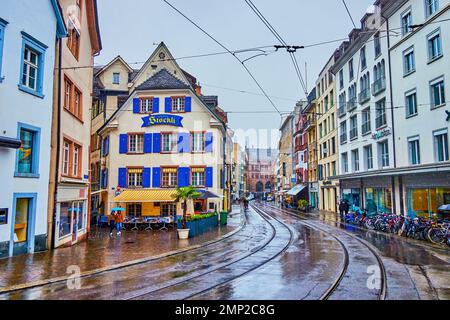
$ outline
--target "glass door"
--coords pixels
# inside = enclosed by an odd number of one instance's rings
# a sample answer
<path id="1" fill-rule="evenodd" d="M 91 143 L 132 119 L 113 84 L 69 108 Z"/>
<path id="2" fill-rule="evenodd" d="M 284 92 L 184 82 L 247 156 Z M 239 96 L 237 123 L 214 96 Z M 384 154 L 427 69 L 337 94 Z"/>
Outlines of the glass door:
<path id="1" fill-rule="evenodd" d="M 14 225 L 14 234 L 13 255 L 17 255 L 29 252 L 29 228 L 30 208 L 31 198 L 17 198 L 15 206 Z"/>

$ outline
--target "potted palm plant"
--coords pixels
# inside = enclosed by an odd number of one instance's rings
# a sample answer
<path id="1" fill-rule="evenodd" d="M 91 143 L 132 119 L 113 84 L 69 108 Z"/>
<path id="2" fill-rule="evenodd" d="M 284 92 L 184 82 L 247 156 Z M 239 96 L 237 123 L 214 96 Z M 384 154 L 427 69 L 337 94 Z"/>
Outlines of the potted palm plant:
<path id="1" fill-rule="evenodd" d="M 178 188 L 177 187 L 176 192 L 174 195 L 175 201 L 184 203 L 183 209 L 182 228 L 177 230 L 178 235 L 179 239 L 188 239 L 189 235 L 189 230 L 187 227 L 187 200 L 193 200 L 197 199 L 202 195 L 198 192 L 197 192 L 195 188 L 191 186 Z"/>

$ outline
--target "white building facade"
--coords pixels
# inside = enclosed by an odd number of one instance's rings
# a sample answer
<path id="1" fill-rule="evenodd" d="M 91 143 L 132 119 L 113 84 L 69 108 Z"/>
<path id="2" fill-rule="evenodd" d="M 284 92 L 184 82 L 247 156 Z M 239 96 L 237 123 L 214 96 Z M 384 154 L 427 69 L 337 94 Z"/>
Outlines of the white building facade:
<path id="1" fill-rule="evenodd" d="M 447 22 L 450 17 L 450 0 L 408 0 L 385 6 L 384 15 L 388 17 L 389 27 L 392 31 L 390 35 L 390 50 L 392 70 L 392 98 L 394 110 L 394 126 L 396 138 L 396 149 L 397 167 L 395 171 L 399 211 L 411 216 L 434 217 L 444 215 L 438 208 L 445 204 L 450 204 L 450 154 L 449 150 L 450 118 L 450 108 L 448 102 L 450 95 L 450 29 Z"/>
<path id="2" fill-rule="evenodd" d="M 369 27 L 369 21 L 372 15 L 366 15 L 361 21 L 361 28 L 352 30 L 349 36 L 349 41 L 342 44 L 340 48 L 340 57 L 336 62 L 332 70 L 336 77 L 336 97 L 338 105 L 337 117 L 339 144 L 339 176 L 341 192 L 340 198 L 348 200 L 354 210 L 365 208 L 372 212 L 395 212 L 395 188 L 392 176 L 379 174 L 385 170 L 394 167 L 395 157 L 393 139 L 394 134 L 390 101 L 389 71 L 388 64 L 388 43 L 386 35 L 387 24 L 383 22 L 375 28 Z"/>
<path id="3" fill-rule="evenodd" d="M 0 181 L 2 181 L 2 193 L 0 197 L 0 258 L 15 255 L 45 250 L 48 232 L 47 227 L 47 216 L 51 129 L 53 94 L 53 75 L 55 64 L 55 38 L 65 37 L 67 33 L 57 1 L 18 1 L 8 0 L 2 1 L 0 15 L 0 161 L 2 168 L 0 172 Z"/>

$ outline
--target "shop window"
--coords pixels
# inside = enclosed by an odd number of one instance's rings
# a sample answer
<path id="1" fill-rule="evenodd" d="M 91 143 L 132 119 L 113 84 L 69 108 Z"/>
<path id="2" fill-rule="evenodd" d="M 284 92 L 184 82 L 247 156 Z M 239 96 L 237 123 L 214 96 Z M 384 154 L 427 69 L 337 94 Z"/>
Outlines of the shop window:
<path id="1" fill-rule="evenodd" d="M 441 206 L 450 204 L 450 188 L 443 188 L 409 188 L 407 194 L 408 199 L 407 203 L 408 209 L 408 215 L 412 217 L 434 218 L 449 218 L 448 211 L 442 211 L 439 209 Z"/>
<path id="2" fill-rule="evenodd" d="M 389 188 L 365 188 L 365 208 L 369 214 L 384 213 L 392 213 L 392 190 Z"/>
<path id="3" fill-rule="evenodd" d="M 360 189 L 356 188 L 352 188 L 354 189 L 344 189 L 342 193 L 342 198 L 343 200 L 347 200 L 350 206 L 350 211 L 355 211 L 360 208 L 361 203 L 360 202 Z"/>
<path id="4" fill-rule="evenodd" d="M 162 204 L 161 207 L 161 212 L 160 210 L 161 217 L 163 217 L 174 216 L 176 213 L 176 204 Z"/>
<path id="5" fill-rule="evenodd" d="M 68 202 L 62 202 L 60 205 L 60 212 L 59 233 L 59 237 L 61 238 L 71 233 L 71 215 L 72 203 Z"/>
<path id="6" fill-rule="evenodd" d="M 142 215 L 142 204 L 140 203 L 131 203 L 127 204 L 127 214 L 128 216 L 141 217 Z"/>

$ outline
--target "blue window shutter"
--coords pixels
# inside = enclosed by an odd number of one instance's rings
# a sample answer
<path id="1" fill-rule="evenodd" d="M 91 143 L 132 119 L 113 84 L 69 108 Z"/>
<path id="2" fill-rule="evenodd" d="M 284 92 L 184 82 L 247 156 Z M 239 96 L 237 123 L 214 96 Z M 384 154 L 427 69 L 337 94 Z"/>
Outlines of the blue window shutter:
<path id="1" fill-rule="evenodd" d="M 193 111 L 190 109 L 192 108 L 191 105 L 191 98 L 192 97 L 189 96 L 185 97 L 185 112 L 189 112 Z"/>
<path id="2" fill-rule="evenodd" d="M 205 135 L 205 152 L 213 152 L 213 133 L 211 132 L 206 132 Z"/>
<path id="3" fill-rule="evenodd" d="M 133 101 L 133 113 L 140 113 L 140 99 L 138 98 L 134 98 Z"/>
<path id="4" fill-rule="evenodd" d="M 165 113 L 171 113 L 171 99 L 170 97 L 166 97 L 165 100 Z"/>
<path id="5" fill-rule="evenodd" d="M 104 187 L 105 189 L 108 188 L 108 169 L 105 169 L 104 178 Z"/>
<path id="6" fill-rule="evenodd" d="M 159 113 L 159 100 L 160 102 L 159 98 L 155 97 L 154 99 L 153 97 L 153 113 Z"/>
<path id="7" fill-rule="evenodd" d="M 109 136 L 106 137 L 105 150 L 105 155 L 108 155 L 109 154 L 109 150 L 110 138 Z"/>
<path id="8" fill-rule="evenodd" d="M 188 167 L 179 167 L 178 170 L 178 186 L 181 187 L 185 187 L 189 186 L 189 182 L 190 168 Z"/>
<path id="9" fill-rule="evenodd" d="M 190 134 L 188 133 L 179 133 L 178 136 L 178 152 L 181 153 L 186 153 L 190 152 Z"/>
<path id="10" fill-rule="evenodd" d="M 145 133 L 144 136 L 144 153 L 152 153 L 152 134 L 150 133 Z"/>
<path id="11" fill-rule="evenodd" d="M 104 170 L 100 170 L 100 180 L 99 178 L 100 182 L 100 189 L 103 189 L 104 187 Z"/>
<path id="12" fill-rule="evenodd" d="M 104 148 L 105 144 L 105 140 L 102 136 L 101 141 L 101 149 L 100 153 L 101 157 L 103 157 L 105 153 L 103 152 L 105 152 Z"/>
<path id="13" fill-rule="evenodd" d="M 143 188 L 150 188 L 150 178 L 151 172 L 150 174 L 151 168 L 145 168 L 143 169 L 142 178 L 142 184 Z"/>
<path id="14" fill-rule="evenodd" d="M 206 185 L 204 186 L 212 188 L 213 186 L 213 168 L 211 167 L 207 167 L 205 170 L 205 175 Z"/>
<path id="15" fill-rule="evenodd" d="M 224 187 L 224 178 L 225 178 L 223 169 L 221 169 L 220 172 L 220 188 L 223 189 Z"/>
<path id="16" fill-rule="evenodd" d="M 126 188 L 127 174 L 127 169 L 125 168 L 119 168 L 118 171 L 118 183 L 119 187 L 124 188 Z"/>
<path id="17" fill-rule="evenodd" d="M 119 153 L 122 154 L 126 154 L 128 151 L 128 138 L 127 134 L 120 134 L 119 149 Z"/>
<path id="18" fill-rule="evenodd" d="M 160 153 L 161 151 L 161 134 L 159 133 L 154 133 L 153 136 L 153 153 Z"/>
<path id="19" fill-rule="evenodd" d="M 152 183 L 153 188 L 159 188 L 161 184 L 160 185 L 161 179 L 161 169 L 158 167 L 153 167 L 152 172 L 152 179 L 153 185 Z"/>

